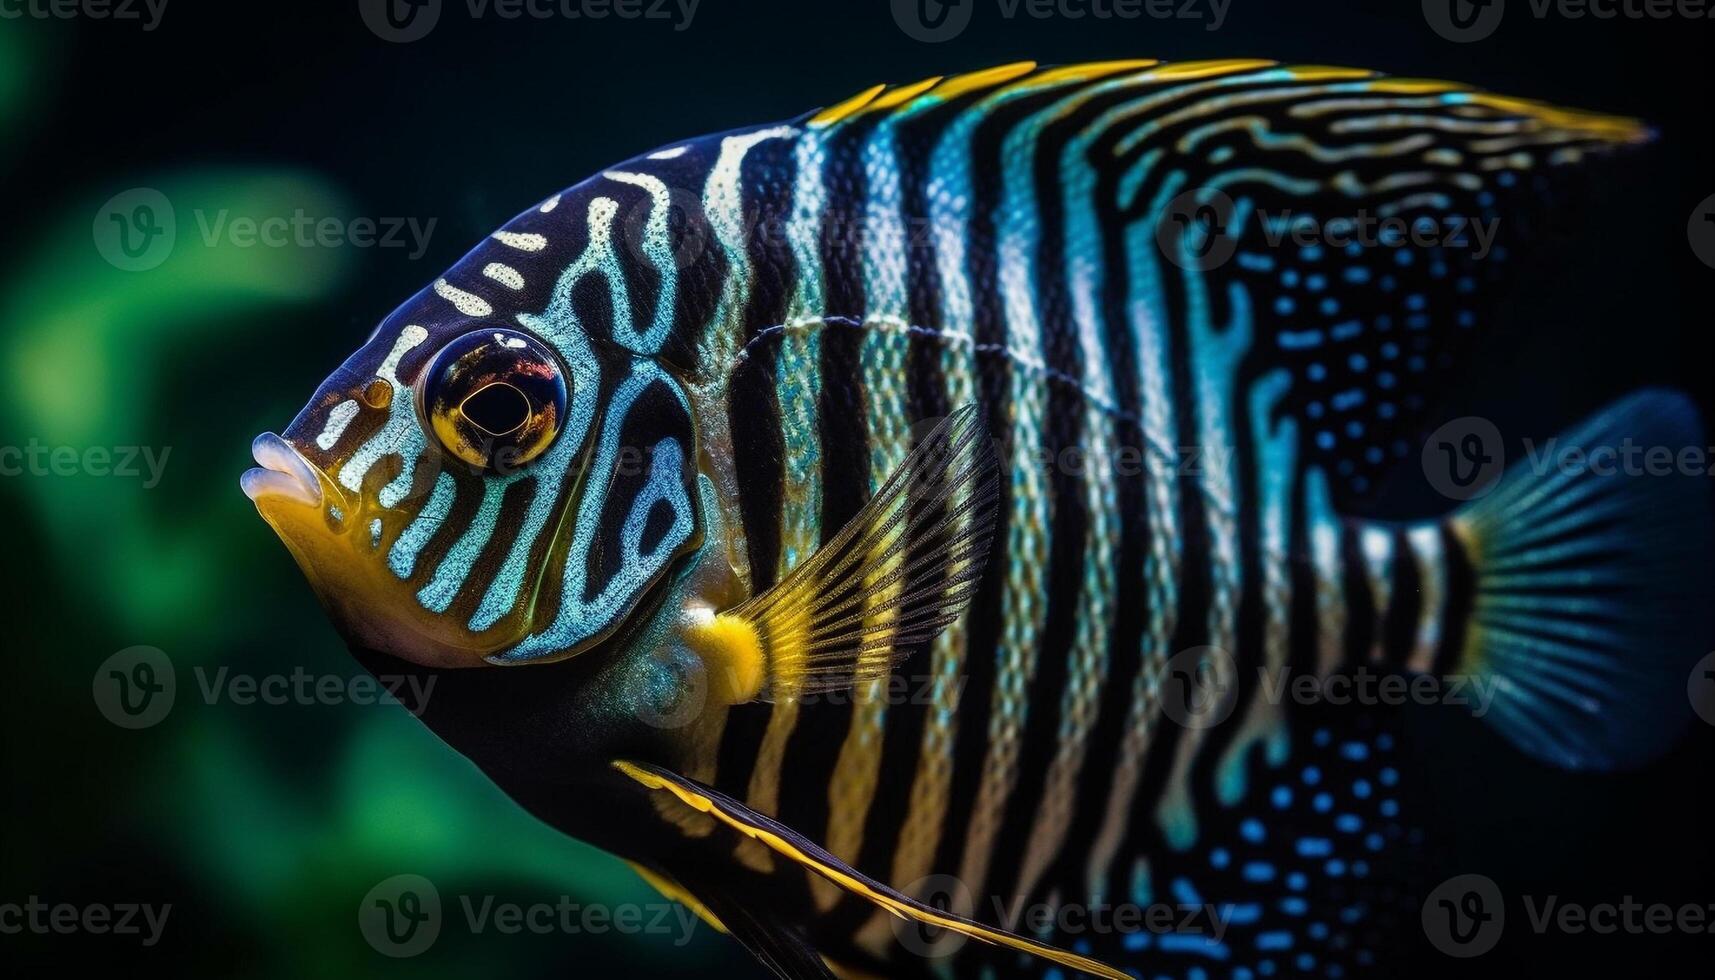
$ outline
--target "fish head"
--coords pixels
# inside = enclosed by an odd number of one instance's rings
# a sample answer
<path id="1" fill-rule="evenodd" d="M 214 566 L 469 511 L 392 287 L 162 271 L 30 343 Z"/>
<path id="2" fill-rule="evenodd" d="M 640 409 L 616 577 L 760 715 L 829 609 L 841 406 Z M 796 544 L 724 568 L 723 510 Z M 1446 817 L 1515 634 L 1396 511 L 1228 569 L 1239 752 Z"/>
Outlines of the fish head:
<path id="1" fill-rule="evenodd" d="M 322 385 L 284 432 L 259 435 L 252 446 L 257 466 L 242 475 L 242 487 L 286 545 L 353 649 L 379 652 L 433 668 L 558 661 L 582 653 L 622 632 L 680 560 L 695 552 L 701 539 L 697 438 L 686 384 L 659 352 L 614 342 L 609 323 L 594 331 L 577 268 L 594 243 L 589 237 L 563 236 L 569 246 L 558 255 L 506 245 L 550 240 L 561 230 L 534 208 L 396 310 Z M 500 256 L 517 263 L 497 273 Z"/>

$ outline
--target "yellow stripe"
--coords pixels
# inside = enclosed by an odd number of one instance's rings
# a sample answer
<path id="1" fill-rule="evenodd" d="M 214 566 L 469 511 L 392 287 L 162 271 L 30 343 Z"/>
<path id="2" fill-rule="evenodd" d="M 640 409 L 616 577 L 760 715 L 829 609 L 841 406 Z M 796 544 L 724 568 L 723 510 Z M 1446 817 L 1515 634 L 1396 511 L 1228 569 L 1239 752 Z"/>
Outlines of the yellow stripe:
<path id="1" fill-rule="evenodd" d="M 689 908 L 703 920 L 722 934 L 728 934 L 729 930 L 724 925 L 702 902 L 676 882 L 653 872 L 643 865 L 628 861 L 627 863 L 635 872 L 667 899 L 680 903 Z"/>
<path id="2" fill-rule="evenodd" d="M 1372 71 L 1335 66 L 1309 65 L 1287 66 L 1284 70 L 1295 79 L 1301 80 L 1318 81 L 1344 79 L 1358 79 L 1374 77 L 1376 73 Z"/>
<path id="3" fill-rule="evenodd" d="M 1270 60 L 1248 59 L 1228 59 L 1224 60 L 1193 61 L 1166 65 L 1151 72 L 1152 77 L 1160 79 L 1185 79 L 1210 77 L 1240 73 L 1246 71 L 1274 66 L 1276 62 Z"/>
<path id="4" fill-rule="evenodd" d="M 1146 69 L 1161 64 L 1157 59 L 1137 59 L 1087 63 L 1062 66 L 1045 70 L 1019 84 L 1040 85 L 1046 86 L 1065 82 L 1086 81 L 1122 72 Z"/>
<path id="5" fill-rule="evenodd" d="M 941 83 L 934 91 L 935 96 L 949 100 L 965 94 L 998 85 L 1029 73 L 1036 68 L 1036 61 L 1025 61 L 995 67 L 952 77 Z"/>
<path id="6" fill-rule="evenodd" d="M 1609 139 L 1627 142 L 1641 142 L 1649 139 L 1649 130 L 1637 119 L 1571 110 L 1529 100 L 1494 95 L 1487 93 L 1474 93 L 1469 97 L 1472 103 L 1537 119 L 1550 126 L 1588 133 Z"/>
<path id="7" fill-rule="evenodd" d="M 917 921 L 991 944 L 1010 948 L 1109 980 L 1130 980 L 1128 975 L 1091 959 L 902 900 L 854 870 L 825 862 L 805 853 L 792 843 L 764 827 L 756 826 L 732 814 L 704 795 L 623 760 L 612 763 L 616 769 L 649 789 L 666 790 L 687 806 L 713 816 L 748 838 L 758 841 L 775 852 L 819 874 L 848 892 L 866 900 L 907 921 Z"/>
<path id="8" fill-rule="evenodd" d="M 842 102 L 821 111 L 808 122 L 810 126 L 828 126 L 845 118 L 861 109 L 887 88 L 885 84 L 878 84 Z"/>
<path id="9" fill-rule="evenodd" d="M 1367 88 L 1371 91 L 1386 94 L 1430 94 L 1457 90 L 1465 86 L 1442 80 L 1402 78 L 1385 78 L 1377 81 Z"/>
<path id="10" fill-rule="evenodd" d="M 933 87 L 942 80 L 942 76 L 935 76 L 915 83 L 890 90 L 861 109 L 863 114 L 892 108 L 902 104 L 919 94 Z"/>

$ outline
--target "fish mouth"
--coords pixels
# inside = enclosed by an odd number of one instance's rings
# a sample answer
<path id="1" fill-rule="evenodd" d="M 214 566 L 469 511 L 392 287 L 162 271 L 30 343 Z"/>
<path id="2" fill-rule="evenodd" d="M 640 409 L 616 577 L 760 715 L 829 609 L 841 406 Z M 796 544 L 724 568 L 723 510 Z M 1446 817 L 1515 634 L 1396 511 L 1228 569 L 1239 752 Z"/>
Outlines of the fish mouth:
<path id="1" fill-rule="evenodd" d="M 257 436 L 252 444 L 252 455 L 258 466 L 245 471 L 240 478 L 240 487 L 248 498 L 259 505 L 270 500 L 281 500 L 319 509 L 323 501 L 322 481 L 316 468 L 287 440 L 271 432 L 266 432 Z"/>

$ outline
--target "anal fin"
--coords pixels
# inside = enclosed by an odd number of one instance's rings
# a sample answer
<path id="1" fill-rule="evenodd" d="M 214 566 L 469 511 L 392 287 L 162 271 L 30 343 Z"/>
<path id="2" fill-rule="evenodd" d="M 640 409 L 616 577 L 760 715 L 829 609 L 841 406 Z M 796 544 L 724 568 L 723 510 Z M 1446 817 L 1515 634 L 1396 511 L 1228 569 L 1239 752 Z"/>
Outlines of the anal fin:
<path id="1" fill-rule="evenodd" d="M 613 762 L 615 768 L 648 789 L 666 791 L 691 808 L 709 814 L 750 839 L 754 839 L 776 853 L 799 864 L 847 892 L 899 918 L 953 932 L 993 945 L 1008 948 L 1078 971 L 1109 980 L 1129 980 L 1129 975 L 1095 960 L 953 914 L 929 907 L 859 872 L 821 847 L 779 822 L 714 789 L 660 767 L 620 760 Z M 737 936 L 743 928 L 728 919 L 724 908 L 710 907 Z M 799 975 L 780 973 L 782 977 Z"/>

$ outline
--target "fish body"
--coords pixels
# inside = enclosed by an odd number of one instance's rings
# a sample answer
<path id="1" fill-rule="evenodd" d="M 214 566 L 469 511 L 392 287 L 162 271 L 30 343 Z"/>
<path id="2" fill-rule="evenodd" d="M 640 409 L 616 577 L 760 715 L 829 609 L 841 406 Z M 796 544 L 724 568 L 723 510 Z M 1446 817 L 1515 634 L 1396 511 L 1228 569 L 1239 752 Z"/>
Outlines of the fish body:
<path id="1" fill-rule="evenodd" d="M 391 315 L 280 436 L 261 436 L 245 483 L 362 659 L 399 658 L 444 675 L 424 720 L 550 823 L 623 856 L 742 941 L 779 975 L 970 973 L 1258 971 L 1293 965 L 1331 974 L 1374 966 L 1412 830 L 1386 715 L 1283 698 L 1283 678 L 1457 677 L 1491 685 L 1490 721 L 1524 752 L 1566 767 L 1609 768 L 1645 759 L 1675 735 L 1658 713 L 1709 634 L 1683 569 L 1708 538 L 1707 502 L 1681 480 L 1638 485 L 1512 473 L 1451 515 L 1394 525 L 1352 516 L 1390 468 L 1414 453 L 1435 392 L 1484 329 L 1523 237 L 1501 219 L 1527 212 L 1546 175 L 1649 138 L 1638 123 L 1366 71 L 1252 61 L 1128 62 L 1039 69 L 1027 64 L 871 91 L 802 118 L 673 144 L 618 165 L 525 211 Z M 1629 398 L 1566 438 L 1580 446 L 1638 431 L 1701 446 L 1695 413 L 1679 396 L 1653 391 Z M 1454 223 L 1498 232 L 1481 252 L 1444 243 L 1332 244 L 1337 222 Z M 1102 911 L 1170 904 L 1194 911 L 1195 932 L 1093 927 Z M 1085 925 L 1026 911 L 1083 909 Z"/>

